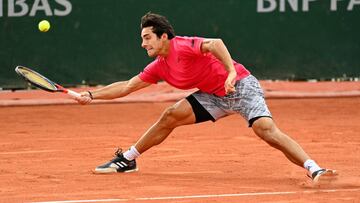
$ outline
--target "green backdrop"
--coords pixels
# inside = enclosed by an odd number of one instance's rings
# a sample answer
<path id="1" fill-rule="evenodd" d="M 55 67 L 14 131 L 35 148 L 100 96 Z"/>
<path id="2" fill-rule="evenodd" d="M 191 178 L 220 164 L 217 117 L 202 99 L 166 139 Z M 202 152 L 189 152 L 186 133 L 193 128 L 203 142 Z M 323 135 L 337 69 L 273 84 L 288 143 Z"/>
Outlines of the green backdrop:
<path id="1" fill-rule="evenodd" d="M 222 38 L 235 60 L 243 64 L 256 76 L 261 79 L 289 79 L 293 80 L 310 79 L 329 79 L 343 76 L 360 77 L 360 5 L 352 3 L 352 7 L 349 9 L 350 0 L 337 1 L 336 10 L 331 10 L 331 0 L 317 0 L 310 2 L 307 12 L 302 6 L 305 0 L 180 0 L 169 1 L 161 0 L 56 0 L 40 0 L 34 1 L 2 0 L 0 15 L 0 87 L 6 88 L 23 86 L 24 82 L 13 72 L 16 65 L 23 65 L 34 69 L 54 80 L 65 85 L 80 84 L 84 82 L 88 84 L 106 84 L 120 80 L 125 80 L 141 71 L 152 59 L 148 58 L 145 51 L 141 48 L 140 27 L 140 18 L 149 10 L 166 16 L 173 25 L 177 35 L 197 36 Z M 52 26 L 50 32 L 44 33 L 38 32 L 37 25 L 41 19 L 48 19 Z M 18 17 L 11 16 L 10 6 L 14 4 L 15 12 L 21 12 L 21 1 L 29 7 L 28 12 Z M 55 15 L 55 9 L 65 11 L 64 1 L 71 5 L 71 11 L 66 15 Z M 266 8 L 275 7 L 271 12 L 261 12 L 258 7 L 261 1 Z M 36 3 L 39 8 L 36 13 L 30 14 Z M 49 5 L 51 12 L 45 12 L 44 5 Z M 288 1 L 297 3 L 297 11 Z"/>

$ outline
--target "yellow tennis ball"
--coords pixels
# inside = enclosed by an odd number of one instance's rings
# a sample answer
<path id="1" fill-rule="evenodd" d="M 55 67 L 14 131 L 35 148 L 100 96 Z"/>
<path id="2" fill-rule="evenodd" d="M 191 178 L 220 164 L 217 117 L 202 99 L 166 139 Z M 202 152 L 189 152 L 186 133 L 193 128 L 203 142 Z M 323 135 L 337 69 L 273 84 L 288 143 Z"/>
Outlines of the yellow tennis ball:
<path id="1" fill-rule="evenodd" d="M 50 29 L 50 25 L 49 21 L 45 20 L 43 20 L 39 22 L 38 27 L 41 32 L 46 32 Z"/>

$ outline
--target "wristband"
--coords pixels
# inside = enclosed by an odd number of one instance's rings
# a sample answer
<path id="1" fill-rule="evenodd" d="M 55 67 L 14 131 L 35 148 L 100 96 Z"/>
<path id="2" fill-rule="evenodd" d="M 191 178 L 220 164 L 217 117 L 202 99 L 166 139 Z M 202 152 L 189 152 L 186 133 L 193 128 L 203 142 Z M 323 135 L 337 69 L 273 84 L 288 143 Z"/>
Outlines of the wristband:
<path id="1" fill-rule="evenodd" d="M 94 99 L 92 93 L 90 91 L 86 91 L 89 93 L 89 97 L 91 98 L 92 101 Z"/>

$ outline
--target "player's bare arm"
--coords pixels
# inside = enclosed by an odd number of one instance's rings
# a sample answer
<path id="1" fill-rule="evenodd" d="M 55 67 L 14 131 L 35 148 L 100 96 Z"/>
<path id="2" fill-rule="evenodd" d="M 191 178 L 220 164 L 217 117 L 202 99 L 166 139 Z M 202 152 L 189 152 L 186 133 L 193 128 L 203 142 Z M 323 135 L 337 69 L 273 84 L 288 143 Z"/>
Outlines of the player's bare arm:
<path id="1" fill-rule="evenodd" d="M 225 68 L 228 72 L 229 74 L 227 79 L 224 84 L 226 93 L 236 92 L 235 91 L 235 87 L 234 87 L 236 76 L 237 74 L 233 64 L 231 56 L 228 50 L 225 45 L 221 39 L 205 39 L 202 43 L 201 48 L 201 52 L 204 53 L 210 52 L 211 53 L 223 63 Z"/>
<path id="2" fill-rule="evenodd" d="M 133 92 L 151 85 L 152 84 L 142 81 L 138 76 L 134 76 L 134 77 L 127 81 L 121 81 L 113 83 L 102 88 L 97 89 L 90 92 L 84 92 L 82 93 L 83 97 L 80 99 L 78 99 L 78 102 L 82 104 L 86 104 L 90 102 L 93 99 L 105 99 L 105 100 L 123 97 Z"/>

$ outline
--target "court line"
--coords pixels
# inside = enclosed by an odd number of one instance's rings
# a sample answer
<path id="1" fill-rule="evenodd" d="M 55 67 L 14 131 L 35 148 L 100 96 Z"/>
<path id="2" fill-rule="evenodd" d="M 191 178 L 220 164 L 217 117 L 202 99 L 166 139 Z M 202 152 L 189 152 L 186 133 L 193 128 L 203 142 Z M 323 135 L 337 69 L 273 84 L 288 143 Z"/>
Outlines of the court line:
<path id="1" fill-rule="evenodd" d="M 0 152 L 0 155 L 7 155 L 16 154 L 14 155 L 21 154 L 28 154 L 37 153 L 41 153 L 56 152 L 60 150 L 31 150 L 29 151 L 22 151 L 6 152 Z"/>
<path id="2" fill-rule="evenodd" d="M 356 192 L 360 191 L 360 188 L 354 188 L 352 189 L 334 189 L 316 190 L 294 191 L 271 192 L 265 192 L 243 193 L 224 194 L 202 195 L 196 195 L 174 196 L 154 197 L 132 198 L 110 199 L 104 199 L 82 200 L 60 200 L 56 201 L 34 202 L 30 202 L 33 203 L 74 203 L 97 202 L 115 202 L 138 201 L 142 201 L 163 200 L 167 200 L 188 199 L 192 199 L 211 198 L 232 197 L 255 196 L 260 196 L 281 195 L 304 194 L 323 193 L 346 192 Z"/>
<path id="3" fill-rule="evenodd" d="M 221 174 L 225 172 L 221 171 L 217 171 L 213 170 L 215 171 L 188 171 L 190 172 L 179 171 L 163 172 L 158 172 L 158 174 L 171 175 L 179 175 L 194 174 Z"/>

